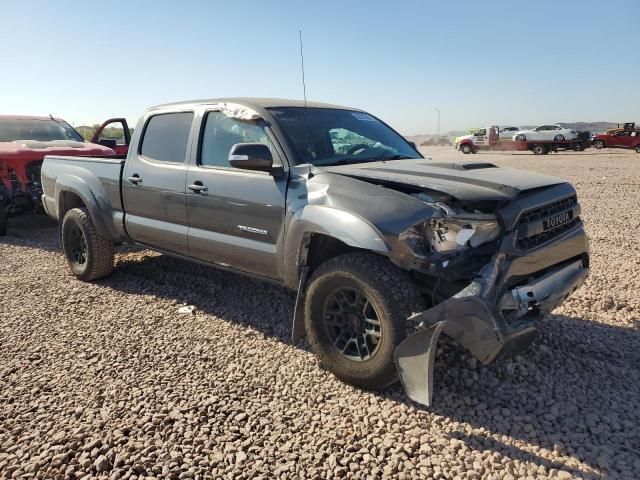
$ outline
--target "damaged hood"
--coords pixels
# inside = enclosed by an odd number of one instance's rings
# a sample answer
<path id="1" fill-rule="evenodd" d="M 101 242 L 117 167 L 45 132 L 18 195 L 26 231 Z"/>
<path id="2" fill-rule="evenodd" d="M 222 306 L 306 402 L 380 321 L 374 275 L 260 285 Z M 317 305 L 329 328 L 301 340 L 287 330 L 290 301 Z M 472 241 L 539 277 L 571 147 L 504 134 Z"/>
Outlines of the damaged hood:
<path id="1" fill-rule="evenodd" d="M 98 156 L 113 155 L 115 152 L 111 149 L 98 144 L 68 140 L 53 140 L 49 141 L 29 140 L 14 140 L 16 141 L 0 142 L 0 158 L 7 160 L 25 160 L 30 161 L 43 159 L 45 155 L 93 156 Z"/>
<path id="2" fill-rule="evenodd" d="M 348 165 L 319 167 L 322 170 L 380 184 L 406 186 L 441 192 L 463 201 L 480 201 L 485 200 L 502 201 L 513 200 L 523 191 L 565 183 L 562 179 L 537 173 L 507 168 L 502 168 L 488 162 L 441 162 L 411 159 L 407 160 L 383 161 Z"/>

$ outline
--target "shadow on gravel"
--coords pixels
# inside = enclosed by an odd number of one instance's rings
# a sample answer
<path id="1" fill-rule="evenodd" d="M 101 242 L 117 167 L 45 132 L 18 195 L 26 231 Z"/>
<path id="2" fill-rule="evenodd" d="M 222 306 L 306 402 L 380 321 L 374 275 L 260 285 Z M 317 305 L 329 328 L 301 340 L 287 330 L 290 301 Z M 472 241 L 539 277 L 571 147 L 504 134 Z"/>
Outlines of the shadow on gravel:
<path id="1" fill-rule="evenodd" d="M 45 214 L 29 214 L 9 218 L 7 232 L 7 236 L 0 236 L 0 244 L 5 244 L 35 248 L 46 251 L 60 251 L 59 242 L 57 236 L 57 222 Z"/>
<path id="2" fill-rule="evenodd" d="M 451 435 L 476 450 L 491 450 L 510 458 L 518 458 L 547 468 L 568 471 L 574 476 L 582 475 L 586 478 L 620 478 L 619 472 L 626 466 L 629 472 L 636 472 L 628 478 L 638 478 L 638 447 L 640 443 L 640 432 L 637 428 L 640 418 L 640 331 L 562 315 L 550 315 L 542 321 L 539 337 L 526 354 L 509 360 L 505 359 L 487 367 L 479 365 L 457 345 L 445 341 L 439 351 L 435 380 L 434 406 L 424 409 L 402 396 L 401 402 L 486 431 L 486 435 L 461 430 Z M 518 440 L 545 449 L 549 453 L 572 457 L 589 467 L 586 471 L 575 465 L 550 460 L 522 449 L 511 443 Z M 495 440 L 498 435 L 509 437 L 507 443 Z"/>
<path id="3" fill-rule="evenodd" d="M 441 341 L 436 365 L 434 407 L 424 409 L 407 399 L 399 386 L 378 394 L 384 398 L 458 422 L 463 422 L 486 432 L 486 436 L 464 430 L 451 434 L 474 449 L 495 451 L 509 458 L 517 458 L 552 469 L 563 470 L 590 478 L 625 465 L 633 469 L 635 452 L 640 444 L 639 416 L 640 406 L 640 332 L 574 317 L 550 315 L 541 322 L 541 334 L 526 355 L 500 361 L 488 367 L 480 365 L 458 346 L 447 340 Z M 199 310 L 228 321 L 247 326 L 286 343 L 290 342 L 292 316 L 295 298 L 292 292 L 279 286 L 166 256 L 142 254 L 135 258 L 120 258 L 112 276 L 100 282 L 116 290 L 139 295 L 148 294 L 175 301 L 176 306 L 184 303 L 193 305 Z M 547 450 L 547 456 L 559 454 L 579 460 L 583 465 L 551 461 L 522 449 L 512 443 L 518 441 Z"/>
<path id="4" fill-rule="evenodd" d="M 182 304 L 194 305 L 198 311 L 216 316 L 227 321 L 250 327 L 283 342 L 290 342 L 295 293 L 281 286 L 231 272 L 175 258 L 167 255 L 149 254 L 149 251 L 141 250 L 140 255 L 136 254 L 136 258 L 118 258 L 113 274 L 100 282 L 116 290 L 134 294 L 152 294 Z M 136 248 L 121 247 L 124 253 L 136 252 Z"/>

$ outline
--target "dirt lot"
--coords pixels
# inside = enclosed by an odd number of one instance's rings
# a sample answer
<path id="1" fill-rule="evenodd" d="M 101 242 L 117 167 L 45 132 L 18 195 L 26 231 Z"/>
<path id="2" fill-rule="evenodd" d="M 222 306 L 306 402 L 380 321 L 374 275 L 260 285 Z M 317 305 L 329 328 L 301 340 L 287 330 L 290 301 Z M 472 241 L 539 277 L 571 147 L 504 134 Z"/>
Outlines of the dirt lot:
<path id="1" fill-rule="evenodd" d="M 454 346 L 442 345 L 437 356 L 435 406 L 425 410 L 408 401 L 399 387 L 377 394 L 343 384 L 319 368 L 315 359 L 304 347 L 289 344 L 294 295 L 281 288 L 139 250 L 121 249 L 113 276 L 93 284 L 81 283 L 70 276 L 59 250 L 55 226 L 44 218 L 25 217 L 10 224 L 10 236 L 0 239 L 0 478 L 363 478 L 367 477 L 404 478 L 640 478 L 640 156 L 632 152 L 586 152 L 578 154 L 482 154 L 464 157 L 561 176 L 576 184 L 592 246 L 592 272 L 587 284 L 542 324 L 542 335 L 526 355 L 488 367 L 483 367 Z M 450 148 L 428 149 L 434 159 L 464 159 Z M 177 315 L 179 305 L 196 305 L 195 316 Z"/>

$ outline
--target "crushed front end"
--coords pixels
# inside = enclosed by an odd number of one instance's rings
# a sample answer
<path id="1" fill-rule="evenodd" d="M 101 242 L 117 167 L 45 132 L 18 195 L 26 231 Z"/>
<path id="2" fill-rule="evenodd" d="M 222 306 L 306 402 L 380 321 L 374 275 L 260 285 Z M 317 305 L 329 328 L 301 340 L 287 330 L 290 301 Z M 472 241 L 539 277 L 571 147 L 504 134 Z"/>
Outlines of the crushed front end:
<path id="1" fill-rule="evenodd" d="M 4 160 L 0 158 L 0 206 L 5 209 L 8 213 L 16 213 L 36 211 L 41 207 L 41 203 L 42 187 L 40 181 L 41 160 L 30 161 L 18 160 L 14 159 L 10 160 Z"/>
<path id="2" fill-rule="evenodd" d="M 448 221 L 446 216 L 442 219 L 431 219 L 404 236 L 409 245 L 418 235 L 431 241 L 440 241 L 441 251 L 432 245 L 429 252 L 415 257 L 411 264 L 417 279 L 423 278 L 432 299 L 432 307 L 409 318 L 416 326 L 416 331 L 396 348 L 395 358 L 400 377 L 408 396 L 418 403 L 430 405 L 433 391 L 433 366 L 439 334 L 445 333 L 464 347 L 481 362 L 488 364 L 500 357 L 516 355 L 526 350 L 537 335 L 537 321 L 560 304 L 585 282 L 589 267 L 588 242 L 580 216 L 580 209 L 574 189 L 568 183 L 522 194 L 496 212 L 494 217 L 499 224 L 499 235 L 491 224 L 491 217 L 479 211 L 467 216 L 469 223 L 452 221 L 449 226 L 461 225 L 452 238 L 438 226 Z M 443 243 L 457 241 L 461 248 Z M 411 248 L 419 250 L 414 243 Z"/>

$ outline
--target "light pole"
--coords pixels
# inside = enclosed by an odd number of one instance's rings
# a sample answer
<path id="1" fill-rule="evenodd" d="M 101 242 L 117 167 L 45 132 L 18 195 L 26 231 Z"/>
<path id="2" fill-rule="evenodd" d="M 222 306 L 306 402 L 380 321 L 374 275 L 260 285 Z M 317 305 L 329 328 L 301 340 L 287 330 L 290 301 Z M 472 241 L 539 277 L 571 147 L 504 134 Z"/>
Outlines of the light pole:
<path id="1" fill-rule="evenodd" d="M 439 135 L 440 129 L 440 111 L 438 108 L 434 108 L 438 115 L 437 126 L 437 131 L 436 144 L 438 144 L 440 140 L 440 133 Z"/>

